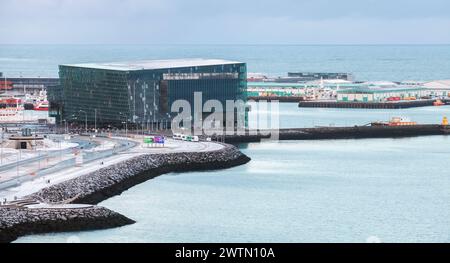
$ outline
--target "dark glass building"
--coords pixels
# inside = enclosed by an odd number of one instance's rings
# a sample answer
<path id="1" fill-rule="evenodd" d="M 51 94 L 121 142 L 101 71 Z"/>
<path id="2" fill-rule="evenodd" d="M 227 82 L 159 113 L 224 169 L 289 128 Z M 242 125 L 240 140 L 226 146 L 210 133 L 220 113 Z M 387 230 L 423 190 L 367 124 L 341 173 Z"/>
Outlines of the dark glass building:
<path id="1" fill-rule="evenodd" d="M 64 121 L 84 123 L 86 117 L 89 126 L 97 125 L 99 127 L 109 125 L 119 126 L 126 121 L 131 124 L 142 125 L 168 123 L 173 116 L 171 109 L 172 103 L 177 100 L 187 100 L 193 109 L 194 101 L 194 92 L 203 92 L 202 102 L 212 99 L 219 100 L 225 106 L 225 100 L 246 100 L 246 63 L 214 59 L 177 59 L 111 63 L 59 65 L 60 85 L 49 89 L 48 94 L 50 105 L 50 115 L 57 118 L 57 124 Z"/>

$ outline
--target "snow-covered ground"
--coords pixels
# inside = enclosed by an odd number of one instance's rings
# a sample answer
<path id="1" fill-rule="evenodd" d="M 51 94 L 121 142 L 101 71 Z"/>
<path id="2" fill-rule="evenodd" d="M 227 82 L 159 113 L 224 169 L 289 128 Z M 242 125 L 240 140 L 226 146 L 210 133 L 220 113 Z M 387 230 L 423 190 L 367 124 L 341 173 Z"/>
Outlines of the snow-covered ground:
<path id="1" fill-rule="evenodd" d="M 31 151 L 22 150 L 20 151 L 15 149 L 7 148 L 2 148 L 0 152 L 0 165 L 2 165 L 19 161 L 37 156 L 35 151 Z"/>
<path id="2" fill-rule="evenodd" d="M 7 147 L 2 147 L 0 151 L 0 166 L 3 165 L 13 163 L 24 160 L 40 156 L 42 156 L 44 152 L 51 151 L 65 150 L 66 149 L 77 147 L 79 145 L 76 143 L 72 143 L 67 141 L 55 142 L 49 139 L 43 139 L 43 145 L 40 145 L 34 149 L 30 150 L 6 148 Z"/>
<path id="3" fill-rule="evenodd" d="M 164 147 L 147 147 L 140 144 L 135 147 L 121 153 L 107 157 L 101 160 L 96 160 L 79 166 L 75 166 L 68 168 L 28 181 L 24 182 L 17 186 L 8 188 L 0 191 L 0 200 L 6 199 L 9 200 L 13 200 L 15 196 L 19 198 L 38 191 L 43 188 L 92 172 L 107 166 L 115 164 L 133 157 L 138 156 L 143 154 L 179 152 L 195 152 L 214 151 L 223 148 L 223 145 L 212 142 L 189 142 L 167 139 Z M 138 139 L 135 139 L 136 142 L 142 142 Z"/>

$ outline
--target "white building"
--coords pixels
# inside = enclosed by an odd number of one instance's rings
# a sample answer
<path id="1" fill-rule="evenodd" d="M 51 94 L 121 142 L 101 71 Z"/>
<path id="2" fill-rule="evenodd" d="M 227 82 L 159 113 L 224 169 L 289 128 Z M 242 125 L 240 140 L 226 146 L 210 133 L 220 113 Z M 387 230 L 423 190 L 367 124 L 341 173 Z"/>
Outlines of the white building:
<path id="1" fill-rule="evenodd" d="M 392 87 L 386 88 L 378 86 L 370 85 L 370 86 L 348 89 L 341 90 L 337 91 L 337 102 L 383 102 L 399 100 L 412 100 L 421 98 L 428 95 L 428 90 L 422 87 L 416 87 L 404 86 Z"/>
<path id="2" fill-rule="evenodd" d="M 436 97 L 450 97 L 450 80 L 437 80 L 435 81 L 427 82 L 422 85 L 428 90 L 430 95 Z"/>

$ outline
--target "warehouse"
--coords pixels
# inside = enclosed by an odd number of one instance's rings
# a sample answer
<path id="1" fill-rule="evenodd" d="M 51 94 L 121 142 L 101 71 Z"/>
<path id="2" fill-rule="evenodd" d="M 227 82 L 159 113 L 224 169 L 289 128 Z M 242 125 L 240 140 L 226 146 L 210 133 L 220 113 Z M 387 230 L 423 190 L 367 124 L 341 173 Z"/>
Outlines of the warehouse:
<path id="1" fill-rule="evenodd" d="M 428 92 L 426 88 L 420 87 L 403 86 L 391 87 L 383 87 L 370 85 L 368 86 L 341 90 L 337 91 L 337 102 L 381 102 L 401 100 L 413 100 L 418 99 L 424 96 L 427 96 Z"/>

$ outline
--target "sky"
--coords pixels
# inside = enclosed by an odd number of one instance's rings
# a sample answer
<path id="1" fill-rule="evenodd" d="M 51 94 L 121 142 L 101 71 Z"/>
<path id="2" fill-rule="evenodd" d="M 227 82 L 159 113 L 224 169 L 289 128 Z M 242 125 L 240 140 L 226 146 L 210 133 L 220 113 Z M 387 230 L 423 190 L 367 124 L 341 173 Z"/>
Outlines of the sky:
<path id="1" fill-rule="evenodd" d="M 0 0 L 0 44 L 450 44 L 450 0 L 279 0 L 275 1 L 261 0 L 115 0 Z"/>

